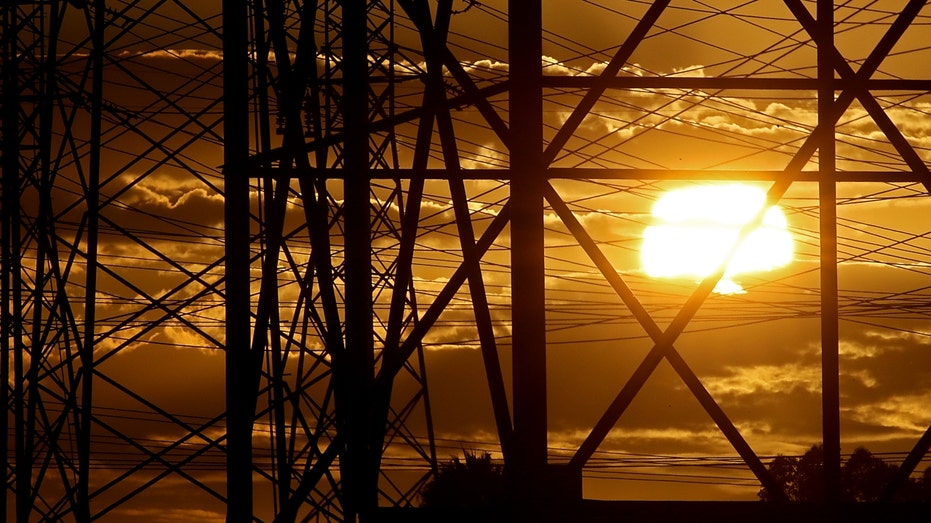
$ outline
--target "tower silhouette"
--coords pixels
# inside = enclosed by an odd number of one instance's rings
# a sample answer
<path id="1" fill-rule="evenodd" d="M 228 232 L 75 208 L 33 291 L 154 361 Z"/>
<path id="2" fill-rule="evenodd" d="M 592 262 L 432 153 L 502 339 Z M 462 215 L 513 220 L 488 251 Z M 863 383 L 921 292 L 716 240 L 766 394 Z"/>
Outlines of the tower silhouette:
<path id="1" fill-rule="evenodd" d="M 827 499 L 838 499 L 841 454 L 840 355 L 842 318 L 906 332 L 923 319 L 928 256 L 924 230 L 838 216 L 838 205 L 901 200 L 923 202 L 929 186 L 928 146 L 920 140 L 931 83 L 923 39 L 931 13 L 924 0 L 892 8 L 791 0 L 723 6 L 665 0 L 626 4 L 401 0 L 201 2 L 73 0 L 2 5 L 2 351 L 6 484 L 2 511 L 10 521 L 119 521 L 156 508 L 226 515 L 228 521 L 351 521 L 379 514 L 379 507 L 410 507 L 437 468 L 440 412 L 431 401 L 430 348 L 470 347 L 482 370 L 451 406 L 480 404 L 520 506 L 535 511 L 581 497 L 586 467 L 615 459 L 598 453 L 660 365 L 668 367 L 715 426 L 753 485 L 779 492 L 743 428 L 759 418 L 732 420 L 696 356 L 677 347 L 691 328 L 819 318 L 821 423 Z M 632 265 L 649 202 L 676 183 L 748 182 L 765 187 L 769 204 L 783 203 L 805 244 L 797 255 L 807 268 L 753 281 L 760 292 L 736 299 L 712 294 L 726 267 L 701 281 L 660 288 Z M 564 347 L 616 347 L 622 338 L 641 344 L 604 395 L 558 389 Z M 854 291 L 840 285 L 839 267 L 848 262 L 873 264 L 914 277 L 907 284 Z M 598 404 L 584 435 L 555 449 L 552 437 L 567 401 Z M 931 448 L 931 429 L 911 442 L 887 495 L 903 484 Z"/>

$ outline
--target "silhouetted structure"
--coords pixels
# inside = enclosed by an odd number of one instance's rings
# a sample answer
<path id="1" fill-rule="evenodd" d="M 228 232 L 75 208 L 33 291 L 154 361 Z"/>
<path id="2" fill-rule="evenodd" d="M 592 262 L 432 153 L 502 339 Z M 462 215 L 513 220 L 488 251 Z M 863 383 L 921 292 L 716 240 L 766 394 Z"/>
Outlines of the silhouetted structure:
<path id="1" fill-rule="evenodd" d="M 832 1 L 785 0 L 773 17 L 707 5 L 679 10 L 666 0 L 598 11 L 615 23 L 610 41 L 575 42 L 545 28 L 542 2 L 511 0 L 506 7 L 467 1 L 386 0 L 221 2 L 61 1 L 8 1 L 2 4 L 2 326 L 0 358 L 5 486 L 0 512 L 15 521 L 122 519 L 184 485 L 187 502 L 235 521 L 356 520 L 384 506 L 407 508 L 438 467 L 424 346 L 443 326 L 443 313 L 460 312 L 475 329 L 465 334 L 481 353 L 497 438 L 519 507 L 536 517 L 565 491 L 580 499 L 582 472 L 662 361 L 669 364 L 771 498 L 782 499 L 779 469 L 769 469 L 675 345 L 711 295 L 725 268 L 705 278 L 680 305 L 650 290 L 651 282 L 617 268 L 609 255 L 621 251 L 578 215 L 596 209 L 587 198 L 649 195 L 670 180 L 743 180 L 769 183 L 768 202 L 774 205 L 796 184 L 817 185 L 820 283 L 784 309 L 789 318 L 820 316 L 823 418 L 823 492 L 828 503 L 843 499 L 840 453 L 837 184 L 884 183 L 912 195 L 931 186 L 927 162 L 889 114 L 931 90 L 925 69 L 884 63 L 916 20 L 928 21 L 926 2 L 913 0 L 861 25 L 880 32 L 874 46 L 849 58 L 834 41 L 842 22 Z M 556 465 L 547 444 L 549 326 L 587 324 L 556 282 L 574 270 L 614 293 L 610 321 L 648 340 L 651 347 L 565 462 Z M 637 65 L 635 53 L 672 34 L 677 50 L 700 38 L 684 29 L 708 20 L 761 29 L 766 38 L 708 46 L 728 55 L 705 69 L 658 72 Z M 735 107 L 742 117 L 790 134 L 770 141 L 680 118 L 686 107 Z M 895 497 L 931 446 L 930 428 L 886 481 L 881 499 Z M 676 147 L 666 141 L 682 127 L 714 160 L 678 163 Z M 854 103 L 871 124 L 870 147 L 846 138 L 844 114 Z M 801 98 L 815 118 L 767 113 L 768 102 Z M 584 262 L 546 257 L 555 230 Z M 665 138 L 630 149 L 626 135 L 671 128 Z M 596 519 L 617 508 L 572 499 Z M 559 44 L 573 57 L 569 64 L 540 59 Z M 479 16 L 460 31 L 453 20 L 465 14 Z M 890 289 L 868 306 L 909 293 Z M 850 258 L 868 257 L 878 249 L 857 246 Z M 577 198 L 565 185 L 590 182 Z M 906 319 L 915 304 L 895 305 Z"/>

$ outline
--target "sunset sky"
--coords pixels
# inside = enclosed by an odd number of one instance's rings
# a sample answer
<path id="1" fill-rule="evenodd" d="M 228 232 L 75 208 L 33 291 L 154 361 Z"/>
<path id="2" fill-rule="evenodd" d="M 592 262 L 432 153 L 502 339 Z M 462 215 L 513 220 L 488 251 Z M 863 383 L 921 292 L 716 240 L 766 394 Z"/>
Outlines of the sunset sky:
<path id="1" fill-rule="evenodd" d="M 186 464 L 197 481 L 224 492 L 224 454 L 215 447 L 224 428 L 223 223 L 221 60 L 219 4 L 188 6 L 117 0 L 108 3 L 115 14 L 107 31 L 100 257 L 95 402 L 101 423 L 93 429 L 98 456 L 91 482 L 98 486 L 120 477 L 93 502 L 99 510 L 126 494 L 133 498 L 108 514 L 116 521 L 131 515 L 140 521 L 223 520 L 224 503 L 175 472 L 138 494 L 131 492 L 164 469 L 156 462 L 122 478 L 123 470 L 149 458 L 118 435 L 126 434 L 150 451 L 176 444 L 163 458 Z M 773 184 L 759 173 L 784 171 L 818 121 L 816 91 L 775 88 L 718 90 L 653 88 L 642 86 L 606 91 L 551 164 L 552 186 L 661 328 L 669 323 L 698 285 L 696 276 L 649 277 L 640 257 L 646 229 L 662 222 L 650 212 L 667 191 L 710 185 L 708 181 L 664 179 L 678 170 L 706 170 L 711 178 L 744 178 L 764 192 Z M 888 173 L 889 181 L 838 183 L 841 436 L 843 453 L 862 446 L 898 464 L 931 423 L 931 228 L 923 217 L 931 208 L 924 186 L 908 179 L 911 168 L 857 98 L 836 123 L 837 171 Z M 797 455 L 821 439 L 818 186 L 813 175 L 794 183 L 778 202 L 793 242 L 790 262 L 769 271 L 733 275 L 740 292 L 711 295 L 674 346 L 765 463 L 777 453 Z M 568 459 L 654 344 L 550 206 L 545 214 L 549 444 L 552 463 Z M 584 470 L 586 498 L 755 500 L 760 484 L 667 362 L 662 362 Z M 673 1 L 617 76 L 634 79 L 664 77 L 811 79 L 817 75 L 813 40 L 782 1 Z M 440 460 L 469 448 L 500 453 L 470 293 L 464 284 L 423 340 L 425 371 Z M 544 150 L 586 93 L 566 78 L 598 76 L 652 2 L 548 1 L 544 1 L 543 74 L 559 79 L 544 90 Z M 63 108 L 54 115 L 57 157 L 54 205 L 61 250 L 84 250 L 84 174 L 88 160 L 88 42 L 83 14 L 70 7 L 59 47 Z M 924 80 L 923 89 L 872 92 L 876 100 L 926 166 L 931 160 L 931 6 L 925 6 L 872 78 Z M 509 185 L 486 171 L 509 167 L 508 147 L 474 105 L 451 110 L 461 169 L 479 174 L 464 183 L 477 239 L 509 199 Z M 418 310 L 425 311 L 462 262 L 462 252 L 449 182 L 426 181 L 412 270 Z M 477 87 L 484 88 L 508 80 L 507 1 L 456 2 L 447 46 Z M 311 264 L 299 187 L 294 181 L 285 223 L 285 250 L 279 261 L 278 290 L 288 369 L 319 356 L 324 344 L 313 326 L 299 326 L 300 278 Z M 906 2 L 852 0 L 835 7 L 836 48 L 856 72 Z M 506 227 L 482 259 L 483 276 L 506 385 L 511 390 L 510 233 Z M 421 107 L 423 55 L 419 37 L 398 7 L 395 115 Z M 394 127 L 396 147 L 386 160 L 401 169 L 412 168 L 418 119 L 407 119 Z M 68 271 L 76 317 L 83 316 L 83 256 Z M 387 200 L 393 182 L 377 181 L 372 202 L 396 222 L 399 202 Z M 271 459 L 270 417 L 265 413 L 255 432 L 258 459 Z M 268 511 L 273 499 L 267 479 L 256 475 L 257 510 Z M 373 242 L 385 261 L 397 254 L 397 239 L 385 233 Z M 264 187 L 257 180 L 252 196 L 253 234 L 258 233 Z M 509 91 L 490 96 L 490 106 L 507 123 Z M 407 422 L 412 435 L 427 438 L 422 405 Z M 435 130 L 428 168 L 446 168 Z M 386 452 L 390 467 L 409 459 L 409 448 Z M 411 380 L 396 384 L 397 403 L 416 391 Z M 447 97 L 467 89 L 447 70 Z M 376 314 L 386 321 L 390 291 L 376 301 Z M 333 260 L 341 260 L 343 239 L 332 229 Z M 335 203 L 342 203 L 342 181 L 326 183 Z M 254 117 L 255 129 L 276 118 L 274 112 Z M 314 167 L 333 166 L 335 146 L 323 165 L 310 153 Z M 817 151 L 802 170 L 817 174 Z M 260 263 L 253 262 L 254 292 L 259 289 Z M 321 69 L 338 54 L 316 56 Z M 253 133 L 254 152 L 268 152 Z M 64 131 L 70 118 L 75 150 Z M 261 238 L 253 239 L 255 254 L 265 247 Z M 272 150 L 282 138 L 271 134 Z"/>

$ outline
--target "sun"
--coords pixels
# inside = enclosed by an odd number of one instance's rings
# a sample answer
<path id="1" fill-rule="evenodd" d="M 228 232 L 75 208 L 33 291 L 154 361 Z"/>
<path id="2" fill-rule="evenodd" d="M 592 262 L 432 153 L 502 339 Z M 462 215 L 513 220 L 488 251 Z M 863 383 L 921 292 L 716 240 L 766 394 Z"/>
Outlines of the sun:
<path id="1" fill-rule="evenodd" d="M 727 184 L 690 187 L 667 192 L 657 201 L 652 210 L 653 224 L 645 228 L 641 258 L 646 273 L 652 277 L 671 278 L 684 277 L 703 278 L 717 270 L 737 239 L 741 227 L 753 219 L 765 204 L 766 193 L 758 187 L 740 184 Z M 761 226 L 754 230 L 744 241 L 729 263 L 724 276 L 715 291 L 724 294 L 742 293 L 743 289 L 732 279 L 739 274 L 772 270 L 788 264 L 793 256 L 793 241 L 784 213 L 777 205 L 766 210 Z"/>

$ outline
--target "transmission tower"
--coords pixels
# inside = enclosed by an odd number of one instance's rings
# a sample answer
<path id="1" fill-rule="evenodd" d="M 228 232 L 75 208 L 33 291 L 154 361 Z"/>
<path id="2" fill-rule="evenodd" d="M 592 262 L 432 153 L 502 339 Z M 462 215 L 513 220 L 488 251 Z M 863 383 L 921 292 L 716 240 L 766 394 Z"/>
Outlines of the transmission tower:
<path id="1" fill-rule="evenodd" d="M 911 333 L 925 319 L 930 247 L 919 224 L 888 225 L 850 218 L 844 207 L 896 201 L 926 202 L 931 155 L 919 129 L 931 93 L 926 38 L 931 12 L 925 1 L 842 3 L 795 0 L 718 5 L 684 0 L 624 3 L 442 0 L 252 1 L 68 0 L 4 3 L 2 14 L 2 347 L 5 489 L 3 512 L 9 521 L 143 520 L 157 512 L 238 521 L 355 521 L 418 505 L 418 493 L 437 471 L 438 441 L 452 432 L 432 401 L 430 363 L 443 348 L 469 348 L 482 369 L 452 406 L 482 404 L 494 441 L 482 443 L 502 457 L 519 509 L 541 519 L 578 505 L 595 468 L 618 459 L 606 449 L 659 367 L 669 368 L 724 441 L 751 487 L 781 493 L 746 427 L 759 419 L 723 401 L 687 344 L 698 333 L 761 323 L 819 321 L 820 412 L 827 500 L 839 500 L 842 433 L 840 368 L 844 321 Z M 724 181 L 756 184 L 789 210 L 805 243 L 796 256 L 806 268 L 754 280 L 754 291 L 739 299 L 715 295 L 724 267 L 695 285 L 662 286 L 631 264 L 650 204 L 670 186 Z M 597 345 L 625 349 L 625 361 L 607 392 L 575 399 L 597 410 L 584 435 L 566 443 L 552 441 L 565 414 L 551 397 L 572 395 L 555 385 L 581 364 L 563 351 Z M 913 278 L 901 286 L 855 289 L 839 268 L 870 263 Z M 923 461 L 931 444 L 930 430 L 914 435 L 884 496 L 889 500 Z M 605 359 L 585 368 L 595 376 L 614 364 Z"/>

